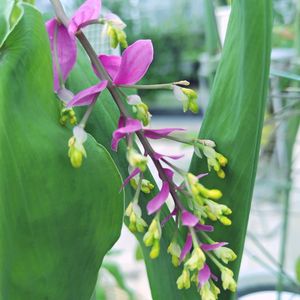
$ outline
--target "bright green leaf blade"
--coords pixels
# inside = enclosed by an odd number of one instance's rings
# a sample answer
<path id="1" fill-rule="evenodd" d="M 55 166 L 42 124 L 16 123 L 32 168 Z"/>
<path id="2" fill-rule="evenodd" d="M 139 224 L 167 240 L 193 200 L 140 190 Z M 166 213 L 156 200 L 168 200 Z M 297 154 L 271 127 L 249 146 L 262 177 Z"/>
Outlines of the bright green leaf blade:
<path id="1" fill-rule="evenodd" d="M 256 170 L 267 92 L 270 58 L 272 18 L 272 5 L 270 0 L 261 1 L 233 0 L 232 13 L 222 57 L 215 80 L 210 102 L 200 133 L 200 137 L 214 140 L 217 144 L 219 151 L 229 158 L 229 166 L 226 170 L 227 176 L 225 180 L 218 179 L 213 173 L 202 180 L 209 187 L 220 188 L 224 195 L 222 202 L 232 208 L 233 212 L 232 219 L 233 223 L 232 227 L 216 226 L 215 240 L 228 241 L 238 255 L 238 260 L 231 265 L 237 277 L 241 260 L 249 213 Z M 195 156 L 190 169 L 197 174 L 207 169 L 206 163 Z M 219 299 L 232 299 L 233 295 L 224 292 Z"/>
<path id="2" fill-rule="evenodd" d="M 118 191 L 121 181 L 119 173 L 108 152 L 90 136 L 85 144 L 88 155 L 81 169 L 72 169 L 67 154 L 68 149 L 67 142 L 72 134 L 70 130 L 61 127 L 58 122 L 59 116 L 58 102 L 53 93 L 52 69 L 48 39 L 41 15 L 32 7 L 24 4 L 24 15 L 4 43 L 0 50 L 0 111 L 1 115 L 0 122 L 0 233 L 1 238 L 0 249 L 0 298 L 19 300 L 29 299 L 70 300 L 78 299 L 83 300 L 90 299 L 93 292 L 101 262 L 104 256 L 118 238 L 122 224 L 123 208 L 123 194 Z"/>

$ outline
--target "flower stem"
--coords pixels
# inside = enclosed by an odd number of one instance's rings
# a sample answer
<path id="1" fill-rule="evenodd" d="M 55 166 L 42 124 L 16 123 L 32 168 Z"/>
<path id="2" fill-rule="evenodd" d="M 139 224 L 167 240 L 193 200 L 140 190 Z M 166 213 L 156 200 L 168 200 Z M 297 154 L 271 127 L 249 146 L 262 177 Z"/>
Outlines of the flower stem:
<path id="1" fill-rule="evenodd" d="M 93 48 L 83 32 L 80 29 L 76 34 L 76 36 L 82 45 L 94 66 L 99 74 L 101 79 L 109 81 L 107 87 L 120 111 L 121 114 L 126 117 L 130 117 L 121 98 L 117 87 L 113 83 L 111 78 L 98 58 Z M 172 180 L 166 175 L 162 166 L 159 161 L 155 159 L 155 153 L 152 147 L 147 139 L 144 135 L 142 129 L 136 133 L 138 137 L 146 152 L 151 158 L 162 180 L 168 182 L 170 188 L 170 192 L 174 200 L 175 204 L 180 210 L 184 210 L 184 207 L 177 195 L 175 185 Z M 68 18 L 64 10 L 60 0 L 50 0 L 53 6 L 56 15 L 59 20 L 67 27 L 69 22 Z"/>
<path id="2" fill-rule="evenodd" d="M 162 84 L 144 85 L 118 85 L 118 87 L 123 88 L 129 88 L 141 90 L 152 90 L 165 89 L 172 90 L 173 88 L 173 83 L 168 83 L 166 84 Z"/>

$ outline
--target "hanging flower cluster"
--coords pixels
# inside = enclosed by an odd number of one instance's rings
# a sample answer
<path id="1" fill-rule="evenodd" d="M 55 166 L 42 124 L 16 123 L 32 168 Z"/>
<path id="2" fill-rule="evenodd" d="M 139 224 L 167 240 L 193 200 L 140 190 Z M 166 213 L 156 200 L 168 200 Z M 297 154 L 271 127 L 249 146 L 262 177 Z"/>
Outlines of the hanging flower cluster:
<path id="1" fill-rule="evenodd" d="M 54 89 L 63 104 L 61 124 L 65 125 L 68 118 L 73 126 L 77 121 L 72 108 L 78 106 L 88 106 L 86 113 L 80 123 L 73 128 L 73 135 L 69 141 L 69 156 L 71 164 L 76 168 L 80 167 L 86 154 L 84 143 L 88 137 L 84 129 L 95 103 L 104 89 L 108 88 L 120 110 L 120 116 L 117 128 L 113 133 L 111 147 L 113 151 L 118 151 L 118 145 L 122 139 L 127 143 L 127 157 L 130 173 L 123 183 L 121 189 L 130 183 L 135 193 L 125 212 L 129 225 L 129 229 L 133 232 L 144 233 L 144 244 L 150 248 L 150 256 L 153 260 L 160 255 L 160 243 L 164 225 L 174 219 L 177 225 L 172 241 L 167 250 L 171 257 L 171 261 L 174 267 L 182 267 L 182 273 L 177 280 L 178 289 L 189 289 L 194 283 L 203 300 L 217 300 L 221 288 L 235 292 L 236 286 L 232 271 L 227 267 L 228 263 L 236 259 L 235 253 L 228 247 L 226 242 L 214 241 L 208 234 L 214 230 L 214 222 L 227 226 L 232 224 L 229 216 L 232 212 L 226 205 L 219 203 L 223 193 L 217 189 L 208 189 L 201 182 L 203 177 L 210 174 L 196 175 L 182 170 L 171 162 L 181 159 L 184 155 L 162 154 L 154 150 L 151 144 L 152 139 L 166 139 L 187 144 L 194 148 L 196 155 L 207 161 L 209 171 L 214 171 L 221 178 L 225 178 L 225 169 L 228 162 L 227 158 L 215 150 L 216 146 L 213 141 L 197 139 L 184 139 L 176 135 L 183 128 L 172 128 L 150 129 L 151 115 L 148 107 L 137 94 L 128 96 L 122 90 L 127 88 L 144 89 L 167 89 L 173 92 L 175 98 L 182 102 L 184 111 L 198 112 L 197 96 L 196 92 L 188 88 L 189 83 L 185 81 L 164 84 L 148 85 L 136 85 L 146 73 L 153 60 L 154 54 L 152 42 L 148 40 L 139 40 L 128 47 L 124 30 L 126 26 L 118 16 L 111 13 L 101 18 L 101 0 L 87 0 L 74 14 L 67 23 L 54 18 L 46 23 L 53 59 Z M 110 39 L 112 48 L 120 45 L 125 49 L 121 56 L 88 53 L 92 62 L 92 68 L 99 79 L 99 83 L 86 88 L 75 95 L 65 87 L 65 82 L 76 61 L 77 51 L 76 38 L 83 34 L 81 29 L 95 22 L 104 25 L 104 29 Z M 139 202 L 141 193 L 150 194 L 155 187 L 146 177 L 149 160 L 153 161 L 161 181 L 161 189 L 146 205 L 148 214 L 153 216 L 152 222 L 148 225 L 143 217 Z M 167 217 L 161 220 L 161 210 L 168 198 L 173 199 L 174 209 Z M 186 233 L 186 241 L 182 246 L 177 239 L 178 232 L 183 228 Z M 174 173 L 180 175 L 183 183 L 179 186 L 173 181 Z M 134 142 L 138 138 L 143 149 L 142 154 Z M 212 274 L 212 265 L 214 270 L 220 270 L 217 274 Z M 129 107 L 131 111 L 127 111 L 124 107 Z M 125 101 L 130 106 L 123 106 Z"/>

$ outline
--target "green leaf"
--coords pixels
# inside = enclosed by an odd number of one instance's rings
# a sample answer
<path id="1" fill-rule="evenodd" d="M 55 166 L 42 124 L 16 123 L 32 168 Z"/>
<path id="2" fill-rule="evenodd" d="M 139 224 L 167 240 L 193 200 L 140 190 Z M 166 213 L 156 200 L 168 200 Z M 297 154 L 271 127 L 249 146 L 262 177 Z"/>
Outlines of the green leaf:
<path id="1" fill-rule="evenodd" d="M 233 223 L 232 227 L 216 226 L 215 239 L 228 242 L 238 255 L 238 259 L 231 266 L 237 278 L 241 261 L 256 171 L 265 107 L 268 82 L 270 58 L 272 18 L 272 0 L 259 1 L 235 0 L 232 7 L 232 13 L 222 57 L 215 80 L 209 106 L 204 119 L 199 137 L 214 140 L 217 145 L 217 150 L 229 158 L 229 165 L 226 170 L 227 176 L 225 180 L 218 179 L 213 173 L 202 179 L 207 186 L 221 189 L 224 195 L 222 202 L 232 208 L 233 212 L 232 219 Z M 207 168 L 204 160 L 199 160 L 195 155 L 191 165 L 191 170 L 196 173 L 202 172 Z M 235 295 L 228 293 L 222 293 L 220 299 L 233 299 Z"/>
<path id="2" fill-rule="evenodd" d="M 296 262 L 295 270 L 296 272 L 296 277 L 299 283 L 300 283 L 300 257 L 299 257 Z"/>
<path id="3" fill-rule="evenodd" d="M 40 13 L 29 5 L 24 5 L 24 14 L 7 38 L 0 49 L 0 107 L 0 238 L 0 298 L 17 300 L 32 299 L 66 300 L 83 299 L 90 299 L 94 289 L 99 269 L 104 256 L 118 238 L 121 230 L 123 215 L 123 194 L 118 191 L 121 181 L 119 173 L 111 157 L 104 147 L 96 143 L 91 136 L 85 144 L 88 156 L 80 170 L 71 167 L 67 153 L 68 149 L 67 143 L 72 134 L 71 130 L 60 126 L 58 101 L 53 92 L 52 66 L 49 43 L 44 24 Z"/>

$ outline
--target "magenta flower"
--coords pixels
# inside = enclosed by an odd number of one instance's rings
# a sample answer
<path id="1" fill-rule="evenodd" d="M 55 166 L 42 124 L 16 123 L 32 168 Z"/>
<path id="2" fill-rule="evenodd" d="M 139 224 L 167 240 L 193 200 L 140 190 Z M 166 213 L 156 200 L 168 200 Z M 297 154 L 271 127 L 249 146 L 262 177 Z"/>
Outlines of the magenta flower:
<path id="1" fill-rule="evenodd" d="M 199 223 L 199 219 L 194 215 L 188 211 L 184 210 L 186 211 L 183 211 L 181 218 L 182 220 L 182 224 L 185 226 L 193 227 L 197 225 Z"/>
<path id="2" fill-rule="evenodd" d="M 124 117 L 120 117 L 118 127 L 118 129 L 114 131 L 113 135 L 112 142 L 111 146 L 113 151 L 117 151 L 118 145 L 120 140 L 126 136 L 127 134 L 131 134 L 138 131 L 142 129 L 142 127 L 141 122 L 135 119 L 127 118 L 126 120 Z"/>
<path id="3" fill-rule="evenodd" d="M 106 70 L 112 78 L 114 84 L 119 85 L 132 85 L 138 82 L 144 76 L 153 60 L 153 46 L 151 40 L 138 40 L 127 48 L 123 52 L 122 56 L 112 56 L 103 54 L 99 55 L 99 59 L 103 65 Z M 97 76 L 100 77 L 95 68 L 94 69 Z"/>
<path id="4" fill-rule="evenodd" d="M 148 202 L 147 206 L 147 210 L 149 215 L 154 213 L 161 209 L 161 208 L 166 201 L 170 193 L 170 187 L 168 182 L 167 181 L 163 181 L 162 187 L 160 191 L 152 200 Z M 166 168 L 164 169 L 163 169 L 166 176 L 171 180 L 174 174 L 172 170 Z"/>
<path id="5" fill-rule="evenodd" d="M 161 222 L 161 227 L 163 227 L 172 217 L 177 215 L 178 212 L 176 208 L 172 211 L 172 212 L 165 217 Z"/>
<path id="6" fill-rule="evenodd" d="M 68 26 L 68 30 L 71 35 L 75 35 L 77 31 L 81 28 L 89 21 L 98 19 L 100 14 L 101 8 L 101 1 L 99 0 L 87 0 L 78 8 L 72 17 Z"/>
<path id="7" fill-rule="evenodd" d="M 209 244 L 201 244 L 201 249 L 205 251 L 206 252 L 215 250 L 228 244 L 227 242 L 217 242 L 219 243 Z"/>
<path id="8" fill-rule="evenodd" d="M 159 139 L 163 138 L 167 136 L 175 131 L 183 131 L 186 129 L 178 128 L 165 128 L 161 129 L 144 129 L 144 133 L 145 137 L 152 139 Z"/>
<path id="9" fill-rule="evenodd" d="M 121 189 L 125 187 L 130 181 L 133 178 L 137 175 L 140 174 L 141 170 L 139 168 L 135 168 L 124 181 L 121 187 Z"/>
<path id="10" fill-rule="evenodd" d="M 74 14 L 68 26 L 68 29 L 62 24 L 59 23 L 56 18 L 51 19 L 46 22 L 46 27 L 49 37 L 53 63 L 54 89 L 55 93 L 59 90 L 60 86 L 60 80 L 65 82 L 76 61 L 77 53 L 75 34 L 86 22 L 98 18 L 100 14 L 101 6 L 101 0 L 88 0 L 83 4 L 79 8 Z"/>
<path id="11" fill-rule="evenodd" d="M 183 155 L 170 155 L 162 154 L 155 152 L 153 155 L 153 157 L 157 160 L 159 160 L 166 157 L 174 160 L 177 160 L 185 156 Z"/>
<path id="12" fill-rule="evenodd" d="M 107 81 L 102 81 L 101 83 L 97 84 L 79 92 L 79 93 L 75 95 L 73 99 L 69 102 L 67 103 L 67 107 L 83 106 L 92 104 L 94 102 L 98 99 L 97 98 L 101 92 L 105 89 L 107 85 Z"/>
<path id="13" fill-rule="evenodd" d="M 186 241 L 182 249 L 180 256 L 180 262 L 182 262 L 185 258 L 187 254 L 191 251 L 193 243 L 192 242 L 192 238 L 191 234 L 188 234 L 186 240 Z"/>
<path id="14" fill-rule="evenodd" d="M 60 76 L 63 83 L 66 80 L 76 61 L 77 51 L 76 42 L 75 37 L 70 35 L 67 29 L 54 18 L 46 22 L 46 27 L 49 37 L 53 63 L 54 87 L 54 91 L 57 92 L 60 87 Z"/>
<path id="15" fill-rule="evenodd" d="M 206 264 L 204 264 L 204 267 L 199 271 L 198 276 L 199 288 L 203 287 L 205 283 L 207 283 L 211 276 L 211 271 L 208 265 Z"/>
<path id="16" fill-rule="evenodd" d="M 194 227 L 197 231 L 203 231 L 212 232 L 214 231 L 214 227 L 211 225 L 207 225 L 199 223 Z"/>
<path id="17" fill-rule="evenodd" d="M 147 206 L 147 210 L 149 215 L 154 213 L 158 211 L 166 201 L 169 195 L 170 191 L 169 185 L 168 182 L 163 182 L 163 183 L 162 187 L 160 191 L 152 200 L 148 202 Z"/>

